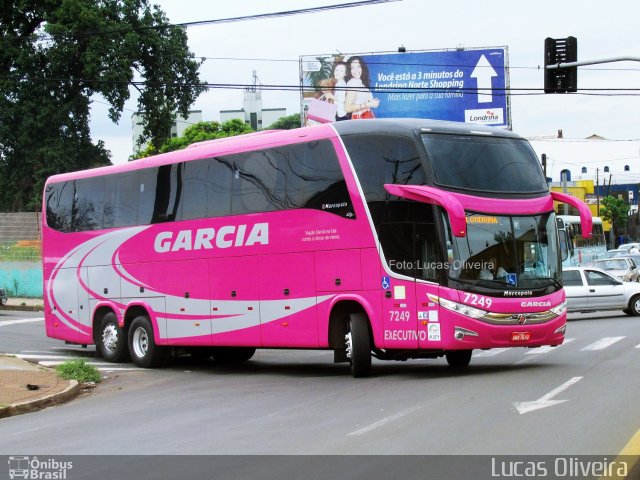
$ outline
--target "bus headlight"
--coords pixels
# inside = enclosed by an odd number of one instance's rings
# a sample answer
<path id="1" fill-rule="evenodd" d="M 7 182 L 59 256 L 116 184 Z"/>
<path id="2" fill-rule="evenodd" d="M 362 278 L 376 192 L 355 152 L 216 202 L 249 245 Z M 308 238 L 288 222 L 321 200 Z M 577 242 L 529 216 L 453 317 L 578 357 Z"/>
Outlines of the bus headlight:
<path id="1" fill-rule="evenodd" d="M 554 307 L 550 308 L 550 311 L 559 316 L 565 313 L 566 311 L 566 305 L 567 305 L 566 301 L 564 301 L 558 305 Z"/>
<path id="2" fill-rule="evenodd" d="M 487 313 L 486 311 L 473 307 L 446 299 L 430 294 L 428 296 L 430 300 L 438 304 L 444 308 L 461 314 L 475 319 L 484 317 Z"/>

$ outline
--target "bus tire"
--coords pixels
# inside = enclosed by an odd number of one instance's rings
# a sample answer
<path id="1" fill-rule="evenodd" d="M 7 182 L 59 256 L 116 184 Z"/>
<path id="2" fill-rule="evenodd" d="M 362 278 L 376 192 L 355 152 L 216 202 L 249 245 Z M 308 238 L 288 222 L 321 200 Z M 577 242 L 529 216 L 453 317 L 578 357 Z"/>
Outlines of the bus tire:
<path id="1" fill-rule="evenodd" d="M 99 329 L 96 347 L 99 355 L 108 362 L 115 363 L 125 362 L 129 360 L 126 335 L 126 331 L 119 326 L 115 313 L 109 311 L 102 319 L 99 323 Z"/>
<path id="2" fill-rule="evenodd" d="M 472 350 L 456 350 L 454 351 L 448 351 L 445 355 L 447 361 L 449 365 L 454 368 L 462 368 L 468 366 L 470 362 L 472 354 Z"/>
<path id="3" fill-rule="evenodd" d="M 245 362 L 251 359 L 255 353 L 256 349 L 252 347 L 214 347 L 212 350 L 212 355 L 215 361 L 222 363 L 240 363 Z"/>
<path id="4" fill-rule="evenodd" d="M 631 298 L 628 308 L 632 316 L 640 316 L 640 295 L 635 295 L 635 296 Z"/>
<path id="5" fill-rule="evenodd" d="M 154 331 L 151 322 L 147 316 L 138 316 L 133 320 L 129 329 L 128 341 L 130 353 L 133 361 L 137 366 L 144 368 L 153 368 L 158 366 L 164 362 L 167 358 L 168 350 L 166 347 L 156 346 L 154 338 Z"/>
<path id="6" fill-rule="evenodd" d="M 369 375 L 371 370 L 371 342 L 369 332 L 367 315 L 361 313 L 351 313 L 349 321 L 348 330 L 345 336 L 347 358 L 350 362 L 351 373 L 354 378 L 365 377 Z"/>

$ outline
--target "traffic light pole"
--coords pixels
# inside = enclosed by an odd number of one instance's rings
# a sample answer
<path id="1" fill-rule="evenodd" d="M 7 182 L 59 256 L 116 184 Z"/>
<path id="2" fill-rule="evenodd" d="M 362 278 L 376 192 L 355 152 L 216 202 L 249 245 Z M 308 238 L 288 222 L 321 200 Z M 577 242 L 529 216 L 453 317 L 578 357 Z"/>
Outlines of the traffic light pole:
<path id="1" fill-rule="evenodd" d="M 640 62 L 640 57 L 613 57 L 597 60 L 584 61 L 576 62 L 571 62 L 552 64 L 547 65 L 544 67 L 548 70 L 567 68 L 589 65 L 618 62 L 623 61 L 635 61 Z"/>

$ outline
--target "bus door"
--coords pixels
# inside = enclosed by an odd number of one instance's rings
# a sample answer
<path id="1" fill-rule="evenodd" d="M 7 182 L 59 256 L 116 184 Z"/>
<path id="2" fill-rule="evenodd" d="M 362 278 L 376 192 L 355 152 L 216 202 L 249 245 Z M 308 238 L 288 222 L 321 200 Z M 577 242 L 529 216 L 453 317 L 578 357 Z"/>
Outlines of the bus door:
<path id="1" fill-rule="evenodd" d="M 386 222 L 378 224 L 378 235 L 388 268 L 393 275 L 382 274 L 384 344 L 386 348 L 418 348 L 422 329 L 419 317 L 426 308 L 422 306 L 427 300 L 422 283 L 416 280 L 433 277 L 433 259 L 431 253 L 435 246 L 435 229 L 433 223 L 405 222 Z M 421 292 L 424 297 L 419 298 Z"/>

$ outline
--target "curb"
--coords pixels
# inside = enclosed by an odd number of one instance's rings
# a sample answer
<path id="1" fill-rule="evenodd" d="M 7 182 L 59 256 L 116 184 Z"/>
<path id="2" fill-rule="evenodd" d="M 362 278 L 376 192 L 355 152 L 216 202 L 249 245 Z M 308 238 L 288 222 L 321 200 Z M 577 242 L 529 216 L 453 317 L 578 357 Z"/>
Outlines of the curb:
<path id="1" fill-rule="evenodd" d="M 0 306 L 0 311 L 4 310 L 11 311 L 43 311 L 44 309 L 42 305 L 28 306 L 30 305 L 5 305 L 1 307 Z"/>
<path id="2" fill-rule="evenodd" d="M 52 406 L 65 403 L 77 397 L 80 392 L 80 384 L 75 380 L 70 380 L 67 388 L 61 392 L 55 393 L 39 399 L 12 404 L 6 407 L 0 408 L 0 418 L 2 418 L 37 411 Z"/>

